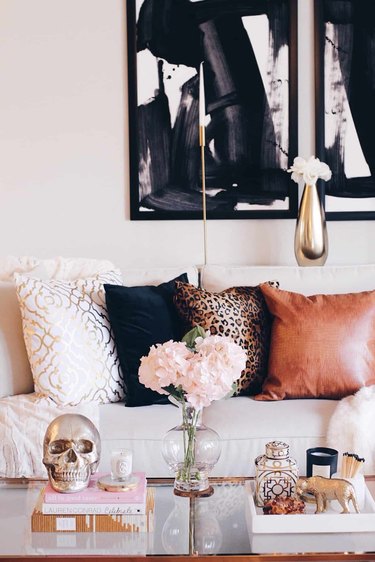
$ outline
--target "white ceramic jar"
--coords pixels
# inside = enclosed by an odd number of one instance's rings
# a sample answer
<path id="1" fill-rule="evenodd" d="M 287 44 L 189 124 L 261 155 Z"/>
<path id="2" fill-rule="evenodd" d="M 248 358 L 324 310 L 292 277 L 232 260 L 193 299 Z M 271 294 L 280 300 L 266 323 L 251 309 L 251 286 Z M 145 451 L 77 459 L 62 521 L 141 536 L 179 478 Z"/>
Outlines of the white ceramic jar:
<path id="1" fill-rule="evenodd" d="M 298 467 L 296 461 L 289 456 L 289 445 L 280 441 L 273 441 L 266 444 L 266 454 L 257 457 L 255 461 L 256 475 L 256 491 L 255 500 L 257 505 L 261 507 L 265 502 L 278 496 L 289 497 L 293 496 L 295 491 L 295 487 L 298 477 Z"/>

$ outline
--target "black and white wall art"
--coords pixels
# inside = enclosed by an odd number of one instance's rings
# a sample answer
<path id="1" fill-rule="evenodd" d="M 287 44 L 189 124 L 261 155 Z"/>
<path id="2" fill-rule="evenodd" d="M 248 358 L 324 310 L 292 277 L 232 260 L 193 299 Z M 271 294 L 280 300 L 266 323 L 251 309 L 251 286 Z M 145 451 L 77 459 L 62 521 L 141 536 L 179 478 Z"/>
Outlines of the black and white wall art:
<path id="1" fill-rule="evenodd" d="M 203 61 L 206 110 L 205 125 L 206 132 L 205 165 L 207 217 L 212 219 L 241 218 L 292 218 L 297 216 L 297 187 L 287 170 L 297 153 L 297 71 L 296 0 L 127 0 L 130 154 L 131 219 L 202 219 L 202 178 L 199 139 L 199 68 Z"/>
<path id="2" fill-rule="evenodd" d="M 315 0 L 316 45 L 317 127 L 316 131 L 317 145 L 317 155 L 328 164 L 332 171 L 332 179 L 323 185 L 326 215 L 328 219 L 337 220 L 375 219 L 375 144 L 374 140 L 375 120 L 375 2 L 371 0 Z"/>

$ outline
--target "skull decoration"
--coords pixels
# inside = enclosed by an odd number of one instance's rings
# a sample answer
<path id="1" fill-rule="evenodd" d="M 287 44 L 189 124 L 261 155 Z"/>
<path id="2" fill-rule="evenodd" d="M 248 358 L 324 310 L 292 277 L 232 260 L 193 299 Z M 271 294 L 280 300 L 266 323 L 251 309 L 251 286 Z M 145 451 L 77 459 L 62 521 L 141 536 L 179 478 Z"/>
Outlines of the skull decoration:
<path id="1" fill-rule="evenodd" d="M 43 446 L 43 463 L 46 467 L 50 483 L 54 490 L 64 493 L 80 492 L 88 486 L 90 477 L 97 469 L 100 459 L 101 446 L 99 432 L 93 423 L 85 416 L 78 414 L 64 414 L 54 419 L 49 425 L 45 434 Z"/>

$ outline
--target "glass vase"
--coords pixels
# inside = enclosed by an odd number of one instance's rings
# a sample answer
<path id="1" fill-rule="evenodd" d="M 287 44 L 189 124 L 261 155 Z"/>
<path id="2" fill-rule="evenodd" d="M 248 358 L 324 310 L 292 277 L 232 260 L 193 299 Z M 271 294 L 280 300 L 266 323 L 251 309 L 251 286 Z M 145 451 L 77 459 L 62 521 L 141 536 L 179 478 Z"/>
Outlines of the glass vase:
<path id="1" fill-rule="evenodd" d="M 168 431 L 163 440 L 162 447 L 162 454 L 168 466 L 175 474 L 174 490 L 177 495 L 202 494 L 210 491 L 209 474 L 219 459 L 221 451 L 221 440 L 217 432 L 201 423 L 201 412 L 184 402 L 181 406 L 182 418 L 182 423 Z"/>
<path id="2" fill-rule="evenodd" d="M 162 544 L 167 554 L 172 555 L 176 555 L 176 553 L 188 553 L 191 555 L 210 555 L 218 553 L 222 544 L 223 536 L 222 531 L 215 512 L 209 499 L 204 498 L 196 502 L 194 506 L 194 515 L 190 519 L 190 506 L 186 499 L 175 495 L 174 500 L 174 507 L 163 525 L 161 536 Z"/>

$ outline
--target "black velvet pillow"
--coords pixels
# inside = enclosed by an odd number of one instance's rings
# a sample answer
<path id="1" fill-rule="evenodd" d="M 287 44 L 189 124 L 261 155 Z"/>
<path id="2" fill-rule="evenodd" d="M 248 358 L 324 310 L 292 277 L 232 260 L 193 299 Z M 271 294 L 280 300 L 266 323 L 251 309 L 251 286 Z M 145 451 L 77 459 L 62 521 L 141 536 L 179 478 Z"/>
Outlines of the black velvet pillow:
<path id="1" fill-rule="evenodd" d="M 125 401 L 126 406 L 141 406 L 153 404 L 169 404 L 168 397 L 151 390 L 139 382 L 138 371 L 141 357 L 147 355 L 152 345 L 172 340 L 179 341 L 184 334 L 182 323 L 174 307 L 173 298 L 176 287 L 175 281 L 188 282 L 187 274 L 183 274 L 175 279 L 157 286 L 143 286 L 129 287 L 105 284 L 106 304 L 121 366 L 127 387 Z"/>

